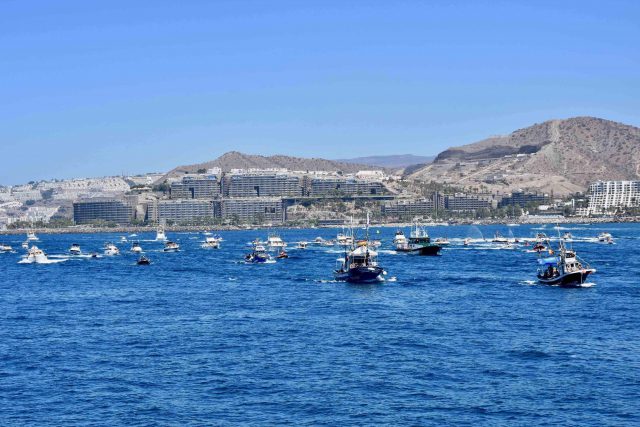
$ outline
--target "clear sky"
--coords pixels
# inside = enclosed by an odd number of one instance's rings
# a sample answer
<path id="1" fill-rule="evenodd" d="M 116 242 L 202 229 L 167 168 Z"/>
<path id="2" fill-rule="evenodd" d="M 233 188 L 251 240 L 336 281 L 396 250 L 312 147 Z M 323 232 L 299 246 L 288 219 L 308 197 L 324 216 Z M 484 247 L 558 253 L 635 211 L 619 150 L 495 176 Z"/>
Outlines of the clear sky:
<path id="1" fill-rule="evenodd" d="M 182 164 L 211 160 L 230 149 L 252 153 L 340 158 L 379 154 L 435 154 L 450 146 L 463 144 L 553 118 L 592 115 L 640 126 L 640 1 L 465 1 L 220 1 L 63 1 L 0 0 L 0 184 L 15 184 L 31 180 L 163 171 Z"/>

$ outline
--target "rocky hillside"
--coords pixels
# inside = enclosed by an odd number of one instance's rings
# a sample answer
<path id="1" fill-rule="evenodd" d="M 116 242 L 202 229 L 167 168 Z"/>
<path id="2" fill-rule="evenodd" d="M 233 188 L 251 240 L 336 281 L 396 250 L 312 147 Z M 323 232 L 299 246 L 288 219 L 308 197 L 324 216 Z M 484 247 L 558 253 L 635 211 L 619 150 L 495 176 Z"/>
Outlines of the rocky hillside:
<path id="1" fill-rule="evenodd" d="M 577 117 L 564 120 L 553 120 L 518 130 L 508 135 L 493 137 L 472 144 L 451 148 L 439 154 L 433 163 L 412 172 L 409 176 L 419 180 L 431 180 L 491 191 L 508 191 L 519 188 L 564 194 L 585 190 L 589 183 L 597 180 L 640 179 L 640 128 L 593 117 Z"/>
<path id="2" fill-rule="evenodd" d="M 420 156 L 409 154 L 402 155 L 370 156 L 364 157 L 360 157 L 349 159 L 336 160 L 343 163 L 349 163 L 362 164 L 381 167 L 399 169 L 419 164 L 424 166 L 434 160 L 435 156 Z"/>
<path id="3" fill-rule="evenodd" d="M 301 158 L 282 155 L 267 156 L 253 155 L 233 151 L 227 153 L 212 161 L 190 165 L 180 166 L 169 172 L 168 175 L 173 176 L 187 172 L 193 173 L 199 170 L 219 167 L 224 171 L 228 171 L 232 169 L 239 169 L 258 168 L 262 169 L 275 168 L 285 168 L 290 170 L 309 171 L 342 171 L 346 173 L 351 173 L 366 169 L 382 169 L 382 168 L 369 165 L 355 164 L 316 158 Z"/>

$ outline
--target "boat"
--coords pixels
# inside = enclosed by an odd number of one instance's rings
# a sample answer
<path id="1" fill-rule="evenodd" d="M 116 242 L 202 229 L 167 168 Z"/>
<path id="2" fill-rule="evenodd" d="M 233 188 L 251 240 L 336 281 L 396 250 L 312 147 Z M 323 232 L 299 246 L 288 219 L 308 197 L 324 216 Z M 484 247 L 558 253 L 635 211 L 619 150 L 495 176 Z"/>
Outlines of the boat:
<path id="1" fill-rule="evenodd" d="M 539 282 L 544 284 L 568 287 L 579 287 L 583 285 L 589 275 L 597 271 L 578 257 L 575 251 L 566 248 L 564 241 L 560 240 L 559 247 L 557 255 L 538 259 L 538 270 L 537 277 Z"/>
<path id="2" fill-rule="evenodd" d="M 337 234 L 336 239 L 336 244 L 340 246 L 349 246 L 353 245 L 353 237 L 350 235 L 343 233 L 345 232 L 341 232 Z"/>
<path id="3" fill-rule="evenodd" d="M 119 249 L 113 244 L 111 243 L 107 243 L 105 246 L 104 254 L 109 256 L 113 256 L 121 254 L 120 253 Z"/>
<path id="4" fill-rule="evenodd" d="M 612 236 L 610 233 L 606 232 L 603 232 L 598 235 L 598 240 L 601 242 L 609 242 L 611 239 L 612 241 Z"/>
<path id="5" fill-rule="evenodd" d="M 369 215 L 367 212 L 367 220 L 366 235 L 365 239 L 357 242 L 356 247 L 349 251 L 345 250 L 344 258 L 338 259 L 336 268 L 334 271 L 334 276 L 336 280 L 354 283 L 370 283 L 383 281 L 384 269 L 379 266 L 377 259 L 378 253 L 370 248 L 369 235 Z"/>
<path id="6" fill-rule="evenodd" d="M 464 247 L 465 246 L 469 246 L 471 242 L 471 239 L 469 238 L 465 238 L 463 242 Z"/>
<path id="7" fill-rule="evenodd" d="M 127 237 L 125 236 L 121 236 L 120 241 L 120 242 L 124 243 L 128 242 Z"/>
<path id="8" fill-rule="evenodd" d="M 29 243 L 30 242 L 26 241 L 22 243 L 21 246 L 24 249 L 29 249 Z"/>
<path id="9" fill-rule="evenodd" d="M 79 244 L 75 243 L 73 243 L 70 248 L 68 252 L 72 255 L 80 255 L 82 254 L 81 249 Z"/>
<path id="10" fill-rule="evenodd" d="M 180 249 L 180 247 L 178 243 L 171 241 L 167 241 L 164 246 L 163 252 L 178 252 Z"/>
<path id="11" fill-rule="evenodd" d="M 151 263 L 150 259 L 142 255 L 137 261 L 137 265 L 150 265 Z"/>
<path id="12" fill-rule="evenodd" d="M 541 242 L 536 242 L 532 248 L 533 251 L 538 252 L 538 253 L 546 250 L 547 249 L 545 245 Z"/>
<path id="13" fill-rule="evenodd" d="M 416 223 L 413 224 L 408 241 L 403 245 L 399 243 L 396 246 L 396 251 L 403 252 L 414 253 L 420 255 L 438 255 L 442 248 L 439 244 L 432 243 L 425 227 Z"/>
<path id="14" fill-rule="evenodd" d="M 8 252 L 12 251 L 12 247 L 8 245 L 4 244 L 0 244 L 0 253 Z"/>
<path id="15" fill-rule="evenodd" d="M 27 235 L 27 241 L 31 242 L 32 241 L 39 241 L 39 239 L 36 235 L 35 232 L 28 232 Z"/>
<path id="16" fill-rule="evenodd" d="M 267 240 L 267 245 L 270 250 L 276 249 L 280 249 L 286 247 L 287 245 L 280 237 L 280 236 L 275 233 L 270 233 Z"/>
<path id="17" fill-rule="evenodd" d="M 45 264 L 51 262 L 43 251 L 36 246 L 32 246 L 29 250 L 27 254 L 19 263 L 38 263 Z"/>
<path id="18" fill-rule="evenodd" d="M 536 234 L 536 237 L 535 237 L 538 242 L 542 242 L 548 240 L 548 236 L 544 233 L 540 232 Z"/>
<path id="19" fill-rule="evenodd" d="M 265 263 L 271 260 L 271 257 L 264 246 L 258 243 L 254 243 L 252 252 L 245 256 L 245 261 L 249 263 Z"/>
<path id="20" fill-rule="evenodd" d="M 562 238 L 566 240 L 569 240 L 573 238 L 572 234 L 570 232 L 566 232 L 564 233 Z"/>
<path id="21" fill-rule="evenodd" d="M 449 240 L 445 238 L 436 238 L 434 241 L 434 243 L 439 245 L 441 246 L 445 246 L 450 244 Z"/>
<path id="22" fill-rule="evenodd" d="M 167 239 L 165 232 L 165 229 L 163 225 L 159 225 L 157 229 L 156 236 L 156 241 L 166 241 Z"/>
<path id="23" fill-rule="evenodd" d="M 297 249 L 299 249 L 303 250 L 307 249 L 307 242 L 303 241 L 299 241 L 301 242 L 298 242 Z"/>
<path id="24" fill-rule="evenodd" d="M 378 249 L 382 244 L 381 240 L 375 239 L 373 240 L 371 240 L 370 243 L 371 247 Z"/>
<path id="25" fill-rule="evenodd" d="M 276 257 L 278 259 L 282 259 L 287 258 L 289 257 L 287 252 L 283 249 Z"/>
<path id="26" fill-rule="evenodd" d="M 209 249 L 218 249 L 220 248 L 220 244 L 218 240 L 214 237 L 206 237 L 204 242 L 201 245 L 202 248 Z"/>
<path id="27" fill-rule="evenodd" d="M 321 237 L 317 237 L 313 240 L 313 244 L 318 245 L 323 245 L 325 243 L 325 239 L 324 239 Z"/>
<path id="28" fill-rule="evenodd" d="M 402 230 L 397 230 L 394 237 L 393 241 L 394 247 L 395 245 L 396 250 L 403 250 L 407 248 L 408 248 L 408 240 Z"/>
<path id="29" fill-rule="evenodd" d="M 508 243 L 508 239 L 501 235 L 502 234 L 498 231 L 496 231 L 492 240 L 493 243 L 499 243 L 506 244 Z"/>
<path id="30" fill-rule="evenodd" d="M 143 251 L 143 250 L 140 245 L 139 242 L 135 242 L 132 244 L 131 251 L 131 252 L 136 253 L 142 253 Z"/>

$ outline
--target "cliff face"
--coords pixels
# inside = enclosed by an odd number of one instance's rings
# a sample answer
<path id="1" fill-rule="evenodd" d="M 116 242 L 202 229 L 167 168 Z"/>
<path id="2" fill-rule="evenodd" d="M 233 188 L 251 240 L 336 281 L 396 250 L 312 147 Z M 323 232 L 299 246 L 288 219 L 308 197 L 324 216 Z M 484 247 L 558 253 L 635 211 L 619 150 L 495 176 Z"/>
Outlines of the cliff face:
<path id="1" fill-rule="evenodd" d="M 585 190 L 589 183 L 598 180 L 640 179 L 640 128 L 593 117 L 577 117 L 564 120 L 553 120 L 518 130 L 506 136 L 493 137 L 471 144 L 448 149 L 438 155 L 433 164 L 413 172 L 410 177 L 421 180 L 442 181 L 469 187 L 485 187 L 490 190 L 511 190 L 520 188 L 564 194 Z"/>

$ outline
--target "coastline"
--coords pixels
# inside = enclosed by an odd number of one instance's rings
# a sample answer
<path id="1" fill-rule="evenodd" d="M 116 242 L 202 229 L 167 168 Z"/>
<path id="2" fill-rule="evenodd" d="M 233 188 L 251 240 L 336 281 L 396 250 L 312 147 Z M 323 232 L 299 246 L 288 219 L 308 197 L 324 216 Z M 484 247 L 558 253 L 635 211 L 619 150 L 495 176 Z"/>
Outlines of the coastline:
<path id="1" fill-rule="evenodd" d="M 530 224 L 583 224 L 606 223 L 635 223 L 640 222 L 640 217 L 601 217 L 597 218 L 577 217 L 527 217 L 527 218 L 504 220 L 506 219 L 490 219 L 467 221 L 458 220 L 435 222 L 424 222 L 426 227 L 440 226 L 473 225 L 500 225 L 515 224 L 519 225 Z M 118 233 L 137 233 L 152 232 L 156 231 L 156 226 L 126 226 L 107 228 L 102 228 L 75 226 L 60 228 L 24 228 L 5 230 L 0 230 L 0 235 L 18 235 L 33 231 L 39 234 L 75 234 Z M 309 226 L 280 224 L 282 225 L 258 225 L 236 226 L 227 225 L 217 226 L 166 226 L 165 230 L 173 232 L 201 232 L 205 230 L 232 231 L 267 229 L 292 229 L 325 228 L 334 229 L 343 227 L 343 225 L 329 225 Z M 412 222 L 388 222 L 376 223 L 372 222 L 371 227 L 395 227 L 399 228 L 411 226 Z M 359 223 L 355 225 L 363 225 Z"/>

